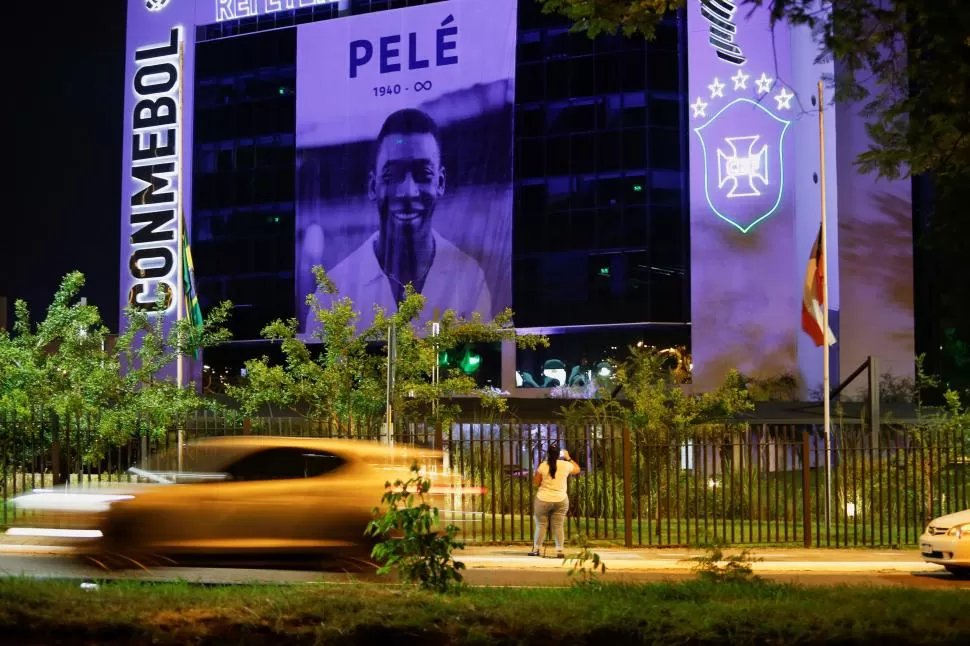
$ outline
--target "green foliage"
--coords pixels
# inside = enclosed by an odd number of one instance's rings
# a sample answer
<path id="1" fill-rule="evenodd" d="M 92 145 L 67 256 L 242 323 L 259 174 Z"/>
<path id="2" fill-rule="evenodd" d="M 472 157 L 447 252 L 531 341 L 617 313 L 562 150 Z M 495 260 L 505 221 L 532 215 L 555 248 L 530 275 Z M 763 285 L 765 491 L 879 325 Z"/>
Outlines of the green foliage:
<path id="1" fill-rule="evenodd" d="M 761 561 L 760 557 L 755 559 L 747 548 L 738 553 L 725 557 L 722 546 L 718 545 L 708 547 L 706 555 L 691 558 L 687 560 L 694 563 L 693 570 L 701 580 L 711 583 L 761 583 L 763 579 L 753 574 L 751 563 Z"/>
<path id="2" fill-rule="evenodd" d="M 598 576 L 605 575 L 607 569 L 599 554 L 593 551 L 590 546 L 586 535 L 581 533 L 571 540 L 580 550 L 576 553 L 567 555 L 564 560 L 564 564 L 572 564 L 568 575 L 576 578 L 576 584 L 588 586 L 599 584 Z"/>
<path id="3" fill-rule="evenodd" d="M 649 346 L 635 345 L 629 347 L 629 354 L 617 367 L 615 374 L 616 383 L 621 387 L 616 400 L 607 393 L 593 400 L 575 402 L 564 408 L 562 414 L 575 424 L 583 420 L 603 424 L 618 422 L 627 423 L 640 438 L 651 443 L 661 444 L 685 439 L 708 424 L 737 419 L 753 409 L 753 403 L 742 376 L 733 369 L 726 377 L 722 385 L 712 392 L 695 395 L 681 381 L 676 366 L 672 367 L 666 352 Z"/>
<path id="4" fill-rule="evenodd" d="M 266 356 L 246 362 L 248 377 L 242 385 L 228 387 L 228 393 L 238 401 L 245 416 L 256 416 L 265 408 L 295 410 L 312 419 L 327 421 L 340 432 L 354 433 L 361 426 L 361 419 L 382 420 L 386 404 L 388 330 L 393 326 L 396 336 L 395 378 L 392 399 L 393 414 L 401 416 L 430 409 L 444 422 L 454 415 L 455 410 L 437 406 L 438 400 L 455 395 L 479 397 L 486 408 L 502 411 L 505 405 L 504 398 L 492 389 L 478 389 L 474 379 L 458 370 L 442 369 L 437 384 L 432 378 L 441 354 L 474 343 L 514 341 L 521 347 L 531 348 L 549 344 L 545 338 L 531 335 L 517 336 L 512 323 L 512 312 L 508 310 L 485 322 L 477 312 L 469 320 L 448 309 L 440 316 L 438 335 L 431 335 L 431 322 L 420 324 L 427 299 L 408 286 L 396 312 L 389 313 L 376 306 L 372 325 L 361 325 L 361 315 L 350 298 L 340 297 L 332 281 L 321 267 L 314 267 L 318 291 L 328 297 L 324 307 L 314 293 L 306 299 L 318 328 L 314 335 L 323 348 L 316 354 L 297 335 L 298 323 L 295 319 L 273 322 L 261 331 L 264 338 L 279 342 L 285 359 L 283 365 L 276 365 Z"/>
<path id="5" fill-rule="evenodd" d="M 32 433 L 46 424 L 51 416 L 80 425 L 80 420 L 94 419 L 99 441 L 120 443 L 141 432 L 157 435 L 176 424 L 191 412 L 205 405 L 192 386 L 180 389 L 173 381 L 159 379 L 158 374 L 172 366 L 179 356 L 193 354 L 197 349 L 221 343 L 230 338 L 225 326 L 231 305 L 227 303 L 220 304 L 209 313 L 202 328 L 193 327 L 188 320 L 181 321 L 166 332 L 159 318 L 134 308 L 126 310 L 127 326 L 114 344 L 96 306 L 86 304 L 79 299 L 86 280 L 80 272 L 72 272 L 63 279 L 43 320 L 35 324 L 31 320 L 27 303 L 16 302 L 13 335 L 0 330 L 0 415 L 13 415 L 30 421 Z M 98 441 L 92 447 L 101 447 L 104 442 Z M 164 302 L 163 294 L 159 294 L 159 304 Z M 102 448 L 91 448 L 96 454 Z"/>
<path id="6" fill-rule="evenodd" d="M 620 32 L 627 36 L 638 34 L 648 39 L 654 39 L 657 26 L 668 12 L 672 12 L 684 6 L 684 0 L 538 0 L 543 6 L 543 13 L 557 13 L 565 16 L 574 22 L 573 30 L 586 32 L 591 39 L 603 33 L 608 34 Z"/>
<path id="7" fill-rule="evenodd" d="M 466 566 L 453 558 L 453 550 L 464 548 L 464 544 L 455 540 L 459 527 L 450 525 L 439 532 L 439 509 L 428 504 L 426 497 L 431 485 L 430 480 L 421 475 L 418 464 L 411 466 L 412 476 L 407 481 L 397 480 L 393 486 L 388 481 L 382 501 L 384 509 L 374 508 L 375 518 L 368 526 L 364 534 L 385 539 L 374 547 L 372 556 L 383 564 L 378 573 L 385 574 L 397 567 L 405 579 L 423 589 L 445 593 L 461 585 L 463 578 L 460 572 Z M 391 534 L 401 533 L 400 538 Z"/>

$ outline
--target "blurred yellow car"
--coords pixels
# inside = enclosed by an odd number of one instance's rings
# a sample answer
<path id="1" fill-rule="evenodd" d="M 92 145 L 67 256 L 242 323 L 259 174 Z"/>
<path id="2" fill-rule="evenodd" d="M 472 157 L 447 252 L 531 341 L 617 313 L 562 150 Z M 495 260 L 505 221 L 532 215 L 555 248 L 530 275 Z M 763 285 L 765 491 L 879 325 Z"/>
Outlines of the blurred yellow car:
<path id="1" fill-rule="evenodd" d="M 386 483 L 411 478 L 410 466 L 417 462 L 432 483 L 428 502 L 442 510 L 442 522 L 454 521 L 450 511 L 454 500 L 473 491 L 461 488 L 459 481 L 441 472 L 442 454 L 425 449 L 397 448 L 368 441 L 275 437 L 222 437 L 189 444 L 183 451 L 183 470 L 174 469 L 175 452 L 163 454 L 130 471 L 141 483 L 130 486 L 96 490 L 43 490 L 22 496 L 14 502 L 25 510 L 33 510 L 32 525 L 36 536 L 55 531 L 85 539 L 79 548 L 94 558 L 120 557 L 139 564 L 146 555 L 264 556 L 326 553 L 367 559 L 375 539 L 363 535 L 376 507 L 380 506 Z"/>

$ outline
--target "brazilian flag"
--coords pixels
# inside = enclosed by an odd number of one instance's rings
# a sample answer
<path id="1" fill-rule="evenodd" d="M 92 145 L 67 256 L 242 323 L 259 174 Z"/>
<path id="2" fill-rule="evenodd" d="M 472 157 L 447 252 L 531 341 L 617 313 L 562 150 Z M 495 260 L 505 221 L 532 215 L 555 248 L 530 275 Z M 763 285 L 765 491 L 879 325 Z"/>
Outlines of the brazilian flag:
<path id="1" fill-rule="evenodd" d="M 203 325 L 203 317 L 198 298 L 194 277 L 194 269 L 189 240 L 188 230 L 185 224 L 184 212 L 181 216 L 182 220 L 181 252 L 183 279 L 183 289 L 182 300 L 185 310 L 184 315 L 190 322 L 193 328 L 201 332 Z M 195 359 L 199 358 L 198 349 L 195 353 Z"/>

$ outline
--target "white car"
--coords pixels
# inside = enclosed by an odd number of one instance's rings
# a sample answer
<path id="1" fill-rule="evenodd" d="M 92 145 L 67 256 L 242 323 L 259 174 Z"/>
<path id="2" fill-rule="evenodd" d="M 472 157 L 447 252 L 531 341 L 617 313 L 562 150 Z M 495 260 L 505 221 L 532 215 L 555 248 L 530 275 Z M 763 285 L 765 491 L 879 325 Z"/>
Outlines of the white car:
<path id="1" fill-rule="evenodd" d="M 955 575 L 963 577 L 970 577 L 970 509 L 937 518 L 930 522 L 920 539 L 920 550 L 923 559 L 928 562 L 944 566 L 947 570 Z"/>

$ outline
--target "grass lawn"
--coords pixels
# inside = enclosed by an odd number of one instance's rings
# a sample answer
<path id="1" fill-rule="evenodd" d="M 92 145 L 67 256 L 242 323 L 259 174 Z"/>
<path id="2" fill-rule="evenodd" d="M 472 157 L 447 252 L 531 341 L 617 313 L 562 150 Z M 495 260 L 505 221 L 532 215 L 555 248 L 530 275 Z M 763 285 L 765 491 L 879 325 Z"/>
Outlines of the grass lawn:
<path id="1" fill-rule="evenodd" d="M 187 644 L 543 644 L 571 643 L 588 644 L 738 644 L 873 643 L 954 645 L 970 643 L 970 601 L 965 592 L 851 587 L 809 589 L 783 585 L 692 582 L 642 585 L 606 585 L 596 588 L 534 589 L 471 588 L 456 596 L 438 596 L 394 586 L 336 585 L 273 587 L 198 587 L 185 584 L 106 583 L 97 590 L 81 590 L 77 583 L 9 579 L 0 581 L 0 642 L 15 644 L 101 644 L 124 643 Z"/>

